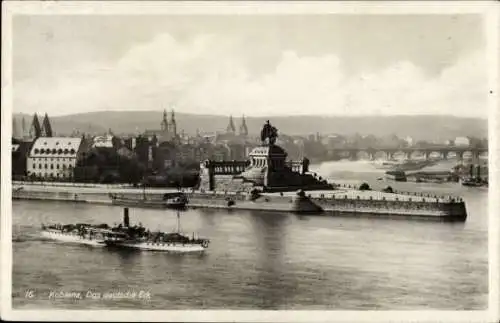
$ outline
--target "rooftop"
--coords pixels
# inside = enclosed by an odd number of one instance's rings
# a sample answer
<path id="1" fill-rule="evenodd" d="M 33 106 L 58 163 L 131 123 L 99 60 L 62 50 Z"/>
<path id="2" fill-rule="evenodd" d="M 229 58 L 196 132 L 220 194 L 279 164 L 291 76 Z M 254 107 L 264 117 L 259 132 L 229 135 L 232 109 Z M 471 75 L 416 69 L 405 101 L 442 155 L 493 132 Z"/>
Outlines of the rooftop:
<path id="1" fill-rule="evenodd" d="M 30 155 L 32 157 L 46 157 L 52 155 L 60 156 L 69 155 L 74 155 L 77 153 L 82 142 L 82 138 L 78 137 L 39 137 L 34 143 L 31 150 Z"/>

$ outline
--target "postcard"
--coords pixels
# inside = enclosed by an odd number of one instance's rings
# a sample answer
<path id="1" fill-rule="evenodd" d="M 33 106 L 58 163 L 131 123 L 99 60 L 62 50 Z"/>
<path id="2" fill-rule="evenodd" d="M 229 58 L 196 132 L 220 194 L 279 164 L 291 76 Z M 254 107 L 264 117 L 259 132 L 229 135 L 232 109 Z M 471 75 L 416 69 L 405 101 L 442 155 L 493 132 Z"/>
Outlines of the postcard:
<path id="1" fill-rule="evenodd" d="M 499 210 L 498 4 L 494 2 L 197 2 L 155 1 L 47 2 L 13 1 L 4 3 L 2 14 L 2 285 L 1 317 L 8 320 L 242 322 L 493 322 L 499 320 Z"/>

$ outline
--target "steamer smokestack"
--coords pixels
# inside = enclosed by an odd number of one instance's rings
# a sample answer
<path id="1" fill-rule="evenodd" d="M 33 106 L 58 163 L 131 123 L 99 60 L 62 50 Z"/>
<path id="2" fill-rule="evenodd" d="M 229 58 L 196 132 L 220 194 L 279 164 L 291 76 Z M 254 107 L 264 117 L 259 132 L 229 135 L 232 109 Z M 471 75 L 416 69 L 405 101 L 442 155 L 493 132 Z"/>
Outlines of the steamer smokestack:
<path id="1" fill-rule="evenodd" d="M 124 208 L 123 221 L 124 228 L 125 227 L 129 227 L 129 208 Z"/>

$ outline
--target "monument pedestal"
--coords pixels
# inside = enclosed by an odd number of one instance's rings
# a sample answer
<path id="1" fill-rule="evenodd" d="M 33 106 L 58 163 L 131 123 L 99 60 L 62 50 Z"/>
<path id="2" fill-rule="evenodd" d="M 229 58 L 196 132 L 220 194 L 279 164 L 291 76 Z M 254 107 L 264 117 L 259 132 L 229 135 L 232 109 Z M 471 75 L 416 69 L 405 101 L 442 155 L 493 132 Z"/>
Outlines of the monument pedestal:
<path id="1" fill-rule="evenodd" d="M 200 188 L 205 190 L 228 191 L 228 187 L 232 191 L 247 191 L 253 187 L 258 187 L 265 191 L 291 191 L 299 189 L 308 190 L 330 189 L 334 188 L 325 181 L 308 174 L 309 161 L 305 159 L 299 162 L 286 162 L 287 155 L 286 151 L 275 143 L 275 139 L 278 131 L 267 122 L 262 131 L 262 138 L 263 144 L 255 148 L 250 152 L 248 161 L 226 161 L 222 162 L 206 161 L 200 165 L 200 171 L 201 181 Z"/>

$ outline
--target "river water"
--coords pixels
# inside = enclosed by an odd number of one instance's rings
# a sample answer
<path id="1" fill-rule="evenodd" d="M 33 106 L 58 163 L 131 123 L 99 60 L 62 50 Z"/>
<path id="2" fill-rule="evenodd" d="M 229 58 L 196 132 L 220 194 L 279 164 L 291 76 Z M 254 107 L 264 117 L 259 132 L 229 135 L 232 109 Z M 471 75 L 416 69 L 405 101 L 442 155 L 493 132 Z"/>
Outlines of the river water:
<path id="1" fill-rule="evenodd" d="M 121 221 L 121 207 L 37 201 L 13 201 L 13 308 L 20 309 L 245 309 L 425 310 L 475 310 L 487 308 L 488 278 L 487 229 L 487 190 L 463 187 L 455 183 L 437 184 L 389 183 L 396 189 L 407 191 L 427 191 L 436 194 L 451 194 L 464 196 L 469 216 L 465 223 L 441 223 L 420 221 L 346 217 L 298 216 L 289 214 L 211 210 L 189 210 L 181 215 L 183 232 L 195 232 L 212 240 L 208 251 L 202 255 L 184 255 L 153 252 L 125 252 L 45 241 L 39 238 L 40 223 L 59 222 L 115 223 Z M 320 175 L 346 183 L 365 181 L 375 188 L 389 185 L 376 179 L 384 172 L 362 162 L 337 162 L 315 166 Z M 151 229 L 173 230 L 177 222 L 173 211 L 130 209 L 131 223 L 140 222 Z M 61 292 L 74 293 L 60 299 Z"/>

